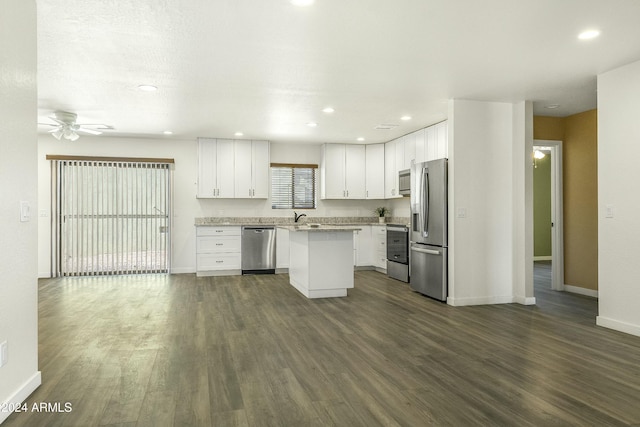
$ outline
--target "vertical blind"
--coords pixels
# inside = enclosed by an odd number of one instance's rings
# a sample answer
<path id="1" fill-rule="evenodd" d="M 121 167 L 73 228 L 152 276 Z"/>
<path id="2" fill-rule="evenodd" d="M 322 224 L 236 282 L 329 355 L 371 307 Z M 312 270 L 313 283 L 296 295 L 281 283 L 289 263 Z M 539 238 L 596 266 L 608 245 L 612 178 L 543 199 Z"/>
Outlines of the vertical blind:
<path id="1" fill-rule="evenodd" d="M 158 273 L 169 271 L 170 249 L 170 214 L 171 184 L 169 163 L 80 160 L 55 160 L 52 167 L 54 190 L 52 207 L 54 219 L 52 274 L 56 276 L 75 276 L 113 274 Z"/>
<path id="2" fill-rule="evenodd" d="M 315 184 L 317 165 L 295 165 L 271 164 L 271 197 L 273 209 L 316 209 L 316 182 Z"/>

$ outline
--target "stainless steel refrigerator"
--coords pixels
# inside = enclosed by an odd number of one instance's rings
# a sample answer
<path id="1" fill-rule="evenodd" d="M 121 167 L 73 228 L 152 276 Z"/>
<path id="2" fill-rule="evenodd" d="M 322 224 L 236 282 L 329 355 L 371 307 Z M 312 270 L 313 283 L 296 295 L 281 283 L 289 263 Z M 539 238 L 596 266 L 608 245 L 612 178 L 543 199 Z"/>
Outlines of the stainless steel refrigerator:
<path id="1" fill-rule="evenodd" d="M 427 162 L 413 164 L 411 170 L 411 222 L 410 245 L 410 287 L 414 290 L 428 296 L 441 301 L 445 301 L 447 297 L 448 264 L 447 220 L 448 212 L 447 208 L 448 198 L 448 162 L 446 158 Z"/>

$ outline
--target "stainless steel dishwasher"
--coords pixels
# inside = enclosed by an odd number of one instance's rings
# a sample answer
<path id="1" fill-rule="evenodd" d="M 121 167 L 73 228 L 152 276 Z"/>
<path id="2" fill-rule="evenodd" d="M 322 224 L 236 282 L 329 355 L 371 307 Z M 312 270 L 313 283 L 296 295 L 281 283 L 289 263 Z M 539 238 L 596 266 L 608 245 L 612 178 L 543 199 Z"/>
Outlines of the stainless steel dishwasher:
<path id="1" fill-rule="evenodd" d="M 241 264 L 242 274 L 274 274 L 276 262 L 276 244 L 275 227 L 271 226 L 242 226 L 241 251 Z"/>

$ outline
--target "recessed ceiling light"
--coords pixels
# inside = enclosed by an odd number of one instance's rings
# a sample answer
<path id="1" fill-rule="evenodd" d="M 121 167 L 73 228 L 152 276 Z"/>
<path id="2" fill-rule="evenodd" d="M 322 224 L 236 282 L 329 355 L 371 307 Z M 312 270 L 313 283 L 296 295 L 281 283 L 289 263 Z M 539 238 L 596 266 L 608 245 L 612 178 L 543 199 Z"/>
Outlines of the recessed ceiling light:
<path id="1" fill-rule="evenodd" d="M 361 137 L 358 137 L 357 140 L 358 141 L 363 142 L 361 141 L 365 141 L 365 138 Z"/>
<path id="2" fill-rule="evenodd" d="M 325 113 L 333 113 L 335 111 L 334 108 L 330 107 L 327 107 L 322 110 Z"/>
<path id="3" fill-rule="evenodd" d="M 597 37 L 601 34 L 599 30 L 588 30 L 581 32 L 578 36 L 579 39 L 584 40 L 592 39 Z"/>
<path id="4" fill-rule="evenodd" d="M 318 124 L 314 122 L 311 122 L 307 123 L 307 126 L 312 127 L 317 127 L 318 125 Z"/>
<path id="5" fill-rule="evenodd" d="M 172 135 L 173 133 L 172 131 L 166 130 L 162 132 L 164 133 L 162 134 L 168 135 Z"/>
<path id="6" fill-rule="evenodd" d="M 241 132 L 235 132 L 235 134 L 233 135 L 237 136 L 241 136 L 245 135 Z"/>
<path id="7" fill-rule="evenodd" d="M 158 89 L 156 86 L 150 85 L 146 85 L 142 84 L 144 85 L 139 85 L 138 88 L 139 90 L 146 91 L 150 92 L 155 91 Z"/>
<path id="8" fill-rule="evenodd" d="M 314 0 L 290 0 L 291 3 L 296 6 L 308 6 L 313 4 L 314 2 Z"/>
<path id="9" fill-rule="evenodd" d="M 404 116 L 400 118 L 402 119 L 400 120 L 407 121 L 412 119 L 412 117 L 410 116 Z"/>
<path id="10" fill-rule="evenodd" d="M 558 104 L 551 104 L 547 105 L 543 108 L 550 109 L 556 109 L 560 107 L 560 105 Z"/>

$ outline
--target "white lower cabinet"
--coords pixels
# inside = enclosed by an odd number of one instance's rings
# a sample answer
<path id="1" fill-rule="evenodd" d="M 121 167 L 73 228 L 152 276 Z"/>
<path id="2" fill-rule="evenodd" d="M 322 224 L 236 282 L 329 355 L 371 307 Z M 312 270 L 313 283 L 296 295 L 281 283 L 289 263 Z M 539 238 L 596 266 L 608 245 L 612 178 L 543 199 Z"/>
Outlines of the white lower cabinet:
<path id="1" fill-rule="evenodd" d="M 372 266 L 372 260 L 370 248 L 371 248 L 371 226 L 367 225 L 363 225 L 359 231 L 354 231 L 354 266 Z"/>
<path id="2" fill-rule="evenodd" d="M 290 258 L 289 247 L 290 247 L 289 236 L 290 231 L 286 229 L 278 228 L 276 230 L 276 269 L 289 269 Z"/>
<path id="3" fill-rule="evenodd" d="M 200 226 L 196 228 L 196 271 L 198 276 L 203 276 L 221 274 L 240 274 L 241 270 L 241 227 L 237 226 Z"/>
<path id="4" fill-rule="evenodd" d="M 371 227 L 372 229 L 372 253 L 373 261 L 372 263 L 375 268 L 386 270 L 387 255 L 386 252 L 386 225 L 375 225 Z"/>

